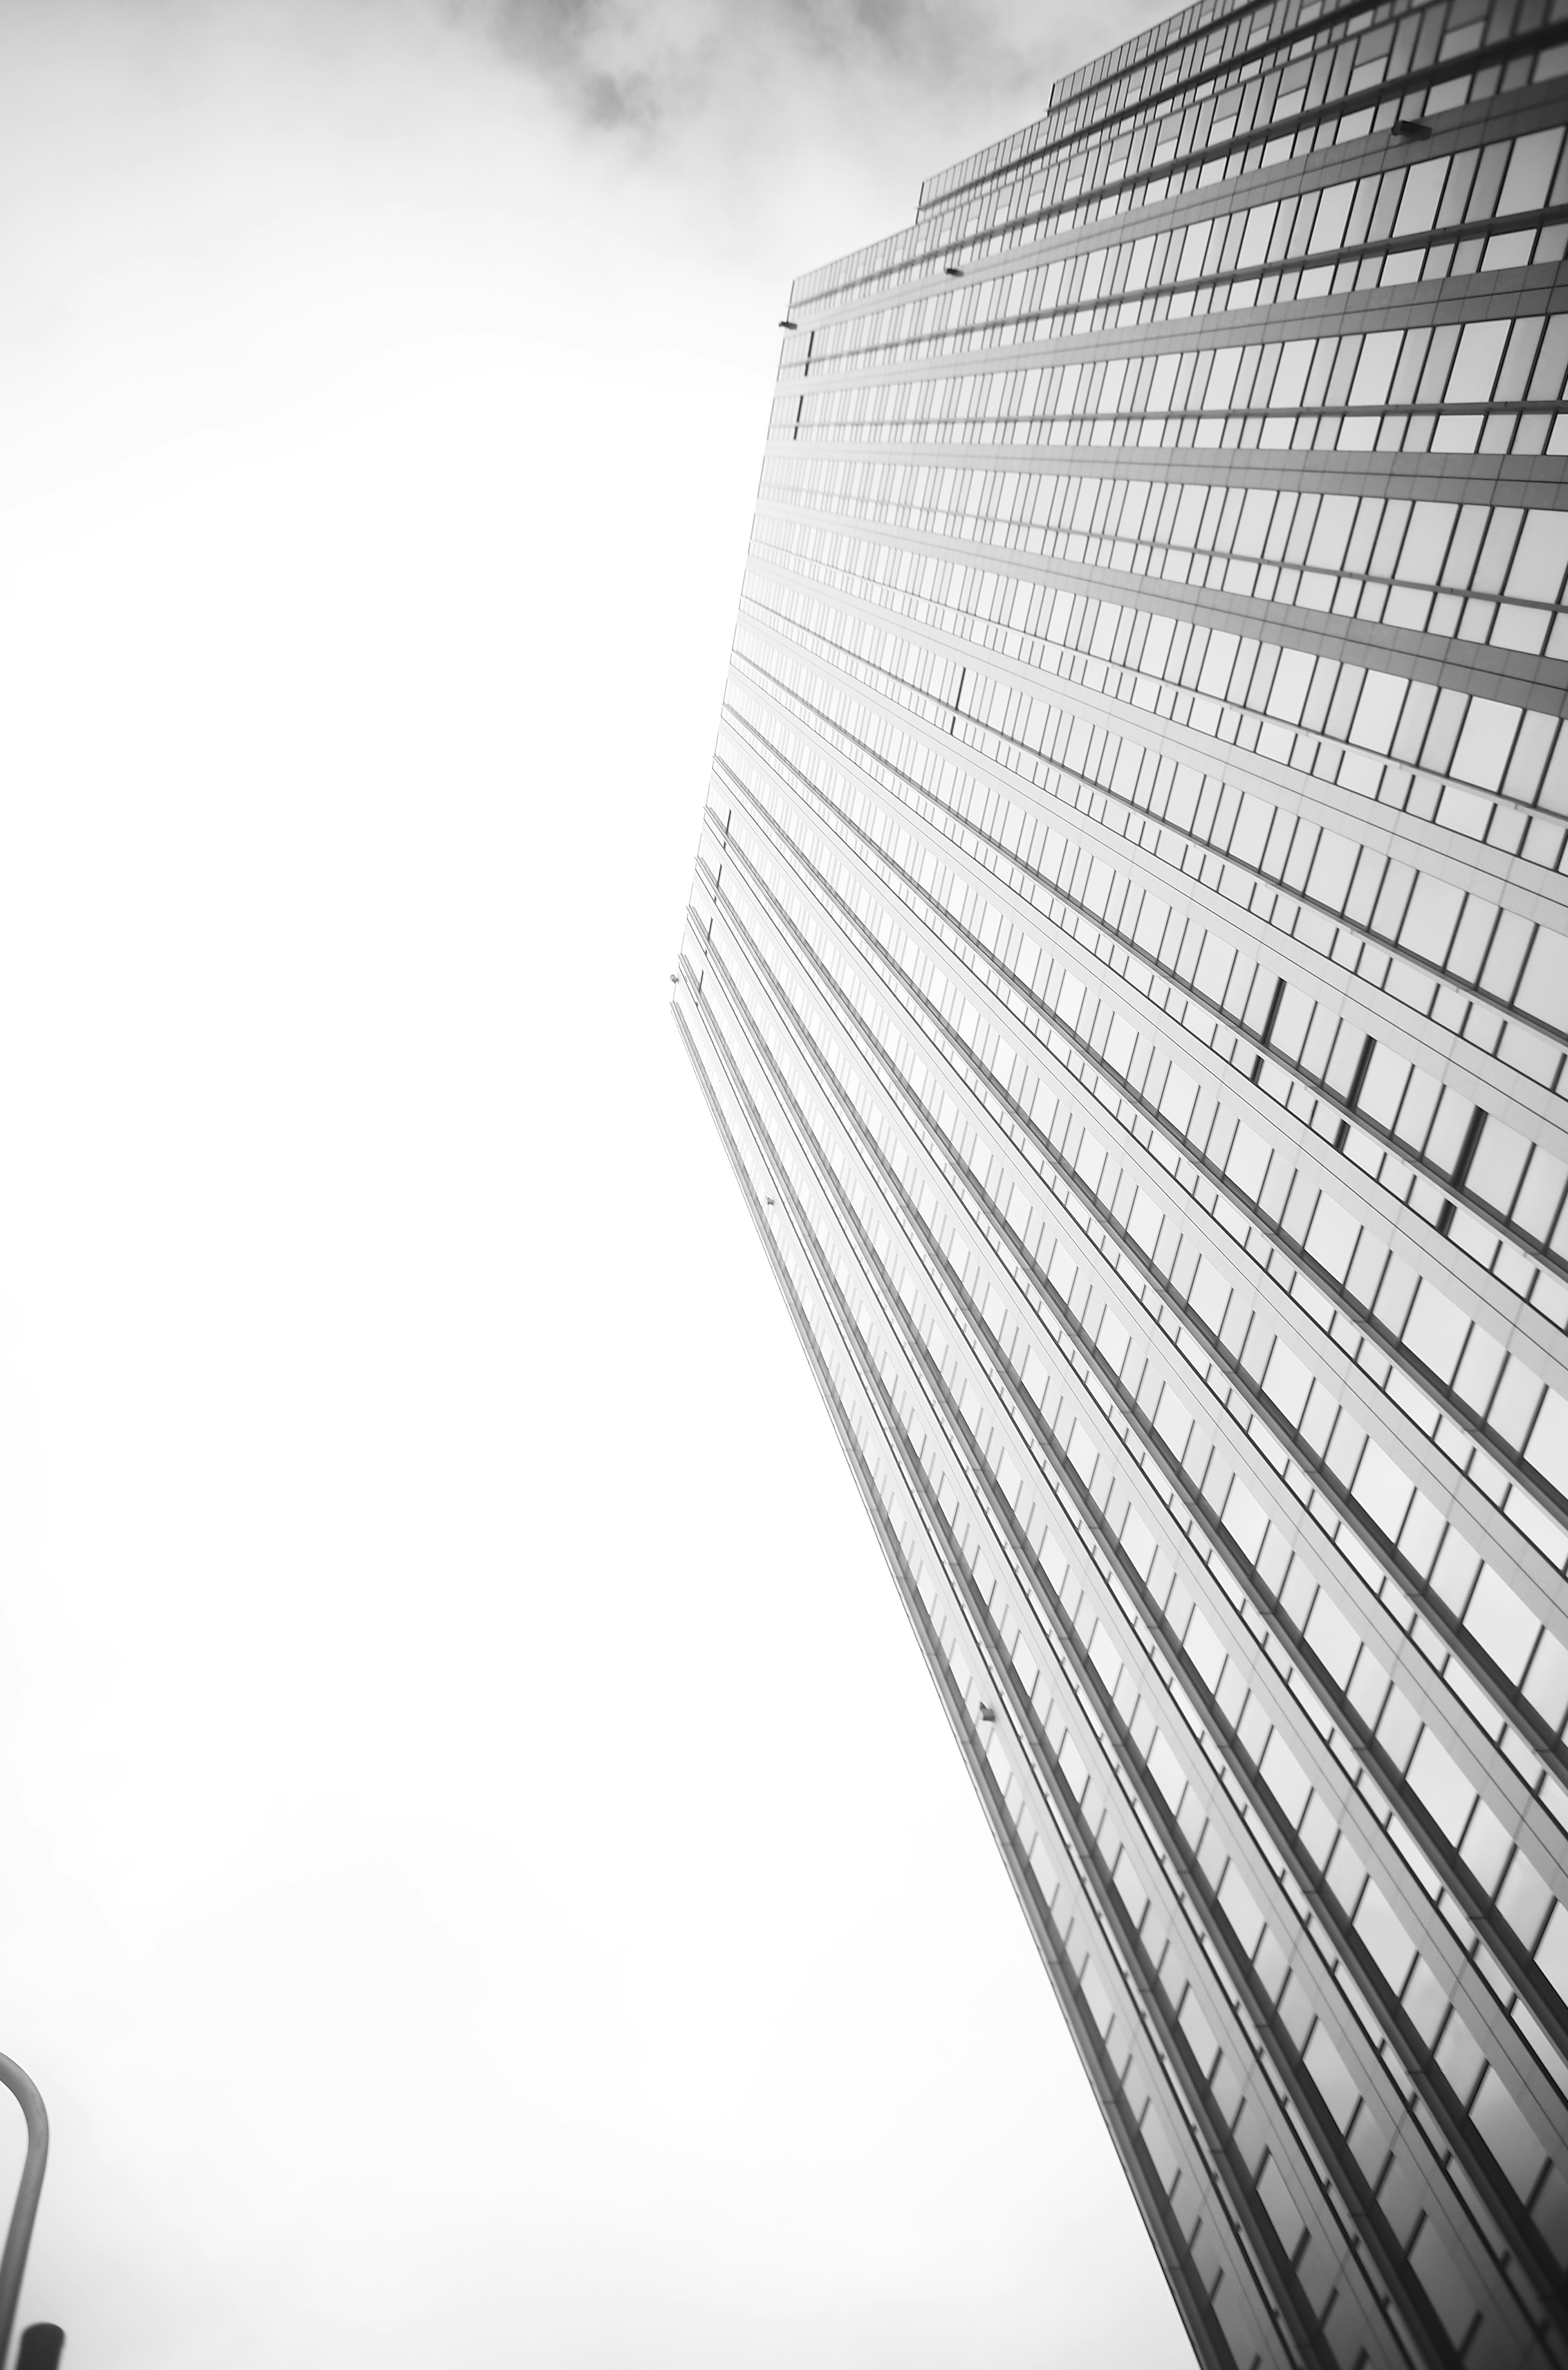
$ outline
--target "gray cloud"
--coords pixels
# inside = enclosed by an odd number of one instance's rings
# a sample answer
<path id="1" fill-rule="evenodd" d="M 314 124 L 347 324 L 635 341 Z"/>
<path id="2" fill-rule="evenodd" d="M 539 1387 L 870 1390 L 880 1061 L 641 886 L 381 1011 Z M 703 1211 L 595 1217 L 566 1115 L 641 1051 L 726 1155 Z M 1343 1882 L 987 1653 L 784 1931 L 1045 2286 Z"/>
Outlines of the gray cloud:
<path id="1" fill-rule="evenodd" d="M 506 52 L 546 78 L 588 122 L 654 134 L 671 134 L 698 120 L 743 107 L 767 145 L 777 133 L 766 111 L 810 100 L 836 113 L 845 99 L 874 84 L 887 105 L 917 90 L 923 113 L 931 98 L 1024 87 L 1043 91 L 1072 36 L 1056 13 L 1007 0 L 988 6 L 953 5 L 953 0 L 457 0 L 465 16 L 486 23 Z"/>
<path id="2" fill-rule="evenodd" d="M 1158 0 L 1106 0 L 1091 18 L 1054 0 L 431 0 L 450 24 L 477 38 L 540 92 L 570 134 L 647 174 L 648 192 L 662 185 L 681 208 L 681 236 L 736 262 L 769 255 L 782 276 L 881 236 L 908 214 L 922 178 L 1043 113 L 1055 78 L 1158 15 Z"/>

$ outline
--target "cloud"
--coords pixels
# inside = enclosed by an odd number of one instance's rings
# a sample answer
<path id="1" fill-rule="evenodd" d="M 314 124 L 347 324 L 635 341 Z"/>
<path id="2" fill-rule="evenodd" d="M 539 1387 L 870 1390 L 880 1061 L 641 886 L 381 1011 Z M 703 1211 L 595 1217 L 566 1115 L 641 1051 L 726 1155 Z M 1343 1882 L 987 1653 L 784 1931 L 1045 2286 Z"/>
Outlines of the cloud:
<path id="1" fill-rule="evenodd" d="M 1108 0 L 1090 24 L 1080 12 L 1032 0 L 409 0 L 409 7 L 507 68 L 517 89 L 545 102 L 559 134 L 580 151 L 588 172 L 629 174 L 620 194 L 631 203 L 674 201 L 661 228 L 671 240 L 743 271 L 761 261 L 781 297 L 794 273 L 882 236 L 909 218 L 924 178 L 1043 113 L 1055 78 L 1130 33 L 1158 12 L 1142 0 Z M 557 229 L 571 222 L 566 186 L 582 194 L 576 166 L 564 182 Z"/>
<path id="2" fill-rule="evenodd" d="M 1000 91 L 1010 78 L 1048 79 L 1063 36 L 1061 21 L 1019 6 L 956 6 L 948 0 L 458 0 L 460 15 L 485 24 L 504 51 L 548 81 L 589 123 L 666 136 L 738 107 L 754 132 L 769 138 L 768 109 L 811 93 L 816 101 L 871 84 L 945 93 L 950 106 L 956 90 Z"/>

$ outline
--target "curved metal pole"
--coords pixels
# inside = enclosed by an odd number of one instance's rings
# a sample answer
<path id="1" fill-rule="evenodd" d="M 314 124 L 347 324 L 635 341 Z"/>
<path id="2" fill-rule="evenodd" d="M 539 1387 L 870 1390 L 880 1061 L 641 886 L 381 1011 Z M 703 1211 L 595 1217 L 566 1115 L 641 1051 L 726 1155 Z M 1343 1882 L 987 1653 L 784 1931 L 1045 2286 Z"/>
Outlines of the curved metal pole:
<path id="1" fill-rule="evenodd" d="M 27 2154 L 4 2250 L 0 2255 L 0 2370 L 4 2370 L 46 2166 L 49 2137 L 48 2119 L 41 2096 L 25 2071 L 12 2060 L 0 2054 L 0 2081 L 13 2092 L 20 2104 L 26 2120 L 28 2140 Z"/>

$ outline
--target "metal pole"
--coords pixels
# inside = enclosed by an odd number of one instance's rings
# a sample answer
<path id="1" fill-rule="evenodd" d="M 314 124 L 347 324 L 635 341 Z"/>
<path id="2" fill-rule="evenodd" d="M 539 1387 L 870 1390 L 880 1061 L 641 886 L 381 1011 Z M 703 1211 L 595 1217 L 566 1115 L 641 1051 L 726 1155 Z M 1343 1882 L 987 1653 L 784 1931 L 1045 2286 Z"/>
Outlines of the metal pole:
<path id="1" fill-rule="evenodd" d="M 45 2170 L 49 2136 L 48 2120 L 41 2096 L 25 2071 L 6 2056 L 0 2054 L 0 2081 L 13 2092 L 20 2104 L 26 2120 L 28 2143 L 26 2157 L 4 2250 L 0 2255 L 0 2370 L 4 2370 Z"/>

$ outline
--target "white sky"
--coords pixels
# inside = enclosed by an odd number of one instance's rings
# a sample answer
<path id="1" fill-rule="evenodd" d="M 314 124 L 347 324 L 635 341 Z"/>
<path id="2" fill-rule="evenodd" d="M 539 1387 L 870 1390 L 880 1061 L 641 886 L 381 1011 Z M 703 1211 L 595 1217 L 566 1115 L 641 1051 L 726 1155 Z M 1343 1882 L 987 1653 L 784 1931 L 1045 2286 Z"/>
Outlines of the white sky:
<path id="1" fill-rule="evenodd" d="M 77 2370 L 542 2364 L 544 2370 L 1162 2368 L 1191 2359 L 968 1782 L 689 1076 L 666 1004 L 790 275 L 908 219 L 921 175 L 1028 118 L 1055 72 L 1156 13 L 795 0 L 546 9 L 357 0 L 254 6 L 0 0 L 0 2042 L 44 2087 L 56 2141 L 23 2316 L 62 2320 Z"/>

